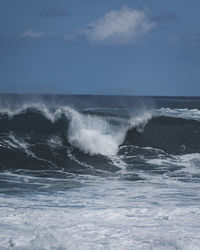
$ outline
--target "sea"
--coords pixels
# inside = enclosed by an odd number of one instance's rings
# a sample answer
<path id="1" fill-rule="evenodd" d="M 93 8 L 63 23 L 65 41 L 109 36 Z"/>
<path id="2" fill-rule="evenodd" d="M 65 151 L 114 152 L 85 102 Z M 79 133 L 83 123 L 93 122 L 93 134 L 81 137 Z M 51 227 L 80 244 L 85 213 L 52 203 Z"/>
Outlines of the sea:
<path id="1" fill-rule="evenodd" d="M 0 94 L 0 249 L 4 250 L 9 249 L 85 249 L 117 249 L 121 250 L 180 249 L 191 250 L 200 249 L 200 97 L 163 97 L 80 95 L 60 95 Z"/>

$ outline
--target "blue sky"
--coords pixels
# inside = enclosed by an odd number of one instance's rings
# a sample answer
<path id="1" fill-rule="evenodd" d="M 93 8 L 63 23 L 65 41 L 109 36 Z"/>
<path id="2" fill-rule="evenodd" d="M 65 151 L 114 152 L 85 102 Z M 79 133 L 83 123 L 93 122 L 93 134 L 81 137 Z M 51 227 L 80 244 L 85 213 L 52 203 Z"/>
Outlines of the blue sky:
<path id="1" fill-rule="evenodd" d="M 200 95 L 200 17 L 199 13 L 200 5 L 199 0 L 112 0 L 21 0 L 0 0 L 0 93 L 55 93 L 78 94 L 111 94 L 134 95 Z"/>

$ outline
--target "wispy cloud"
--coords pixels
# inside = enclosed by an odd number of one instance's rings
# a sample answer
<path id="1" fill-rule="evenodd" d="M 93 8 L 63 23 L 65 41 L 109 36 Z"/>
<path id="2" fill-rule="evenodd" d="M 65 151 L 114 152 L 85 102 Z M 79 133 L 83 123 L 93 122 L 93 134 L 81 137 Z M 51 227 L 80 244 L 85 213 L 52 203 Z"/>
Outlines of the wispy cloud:
<path id="1" fill-rule="evenodd" d="M 20 35 L 20 38 L 27 38 L 36 39 L 41 37 L 45 34 L 41 32 L 38 32 L 32 29 L 29 29 L 27 30 Z"/>
<path id="2" fill-rule="evenodd" d="M 39 15 L 43 17 L 65 17 L 69 15 L 68 11 L 66 9 L 60 8 L 51 8 L 47 9 L 44 9 L 40 11 Z"/>
<path id="3" fill-rule="evenodd" d="M 143 37 L 144 35 L 148 33 L 154 28 L 155 24 L 153 21 L 151 21 L 145 11 L 123 7 L 120 11 L 113 10 L 109 12 L 102 18 L 94 22 L 89 24 L 87 28 L 83 32 L 87 39 L 92 42 L 99 43 L 120 45 L 123 44 L 128 44 L 134 42 L 139 38 Z"/>

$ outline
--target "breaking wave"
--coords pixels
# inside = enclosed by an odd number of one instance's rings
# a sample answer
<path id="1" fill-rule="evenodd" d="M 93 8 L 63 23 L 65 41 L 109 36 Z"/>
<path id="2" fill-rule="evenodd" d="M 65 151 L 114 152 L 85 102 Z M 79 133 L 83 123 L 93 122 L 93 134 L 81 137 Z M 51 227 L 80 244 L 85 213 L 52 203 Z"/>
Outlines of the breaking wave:
<path id="1" fill-rule="evenodd" d="M 144 100 L 145 106 L 140 103 L 133 97 L 115 98 L 115 103 L 111 97 L 85 96 L 70 97 L 63 95 L 56 96 L 48 95 L 39 97 L 24 95 L 17 96 L 13 95 L 0 95 L 0 181 L 1 203 L 0 207 L 2 228 L 0 239 L 2 249 L 23 249 L 76 248 L 92 249 L 97 248 L 128 249 L 133 246 L 137 249 L 163 248 L 178 249 L 197 249 L 199 245 L 198 231 L 199 227 L 198 219 L 200 214 L 199 205 L 200 159 L 200 98 L 152 98 L 156 101 L 154 108 Z"/>
<path id="2" fill-rule="evenodd" d="M 78 148 L 85 153 L 94 154 L 100 154 L 105 156 L 109 156 L 117 154 L 119 147 L 124 141 L 127 131 L 134 127 L 143 127 L 152 116 L 150 112 L 141 114 L 134 117 L 123 117 L 106 114 L 85 112 L 79 112 L 67 106 L 58 108 L 54 110 L 50 110 L 44 105 L 32 105 L 30 106 L 26 106 L 21 109 L 11 110 L 2 110 L 0 116 L 0 129 L 2 132 L 17 131 L 33 133 L 53 133 L 58 132 L 63 134 L 67 139 L 70 144 Z"/>
<path id="3" fill-rule="evenodd" d="M 118 153 L 120 145 L 129 144 L 127 145 L 149 146 L 162 149 L 174 154 L 179 153 L 190 153 L 199 152 L 200 148 L 199 144 L 200 134 L 200 110 L 176 109 L 173 110 L 168 108 L 151 111 L 143 111 L 134 115 L 129 115 L 106 113 L 94 111 L 77 111 L 68 106 L 64 106 L 54 109 L 50 109 L 43 104 L 33 104 L 31 105 L 26 105 L 22 108 L 14 109 L 3 109 L 0 113 L 0 129 L 1 133 L 8 133 L 12 132 L 29 133 L 34 137 L 34 134 L 50 134 L 59 133 L 63 138 L 67 145 L 73 146 L 85 153 L 92 155 L 114 156 Z"/>

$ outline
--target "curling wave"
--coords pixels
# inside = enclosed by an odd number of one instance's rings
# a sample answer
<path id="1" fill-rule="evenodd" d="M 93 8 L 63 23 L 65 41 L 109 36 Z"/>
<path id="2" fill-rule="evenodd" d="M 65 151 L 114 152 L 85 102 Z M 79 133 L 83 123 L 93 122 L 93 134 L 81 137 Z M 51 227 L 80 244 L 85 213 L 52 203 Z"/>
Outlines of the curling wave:
<path id="1" fill-rule="evenodd" d="M 135 145 L 143 147 L 148 146 L 162 149 L 170 153 L 190 153 L 199 152 L 200 148 L 199 142 L 200 140 L 200 119 L 199 110 L 190 110 L 186 109 L 182 110 L 163 109 L 151 111 L 142 112 L 133 116 L 89 111 L 85 111 L 79 112 L 67 106 L 65 106 L 50 110 L 44 105 L 34 104 L 20 109 L 10 110 L 2 110 L 0 113 L 0 129 L 1 133 L 19 132 L 32 134 L 36 133 L 43 134 L 49 134 L 58 133 L 65 138 L 66 142 L 82 151 L 91 155 L 98 154 L 106 156 L 117 155 L 120 145 Z"/>
<path id="2" fill-rule="evenodd" d="M 99 113 L 92 113 L 86 112 L 81 113 L 67 106 L 58 108 L 54 110 L 49 110 L 45 105 L 32 105 L 21 109 L 13 110 L 3 110 L 0 115 L 0 128 L 1 132 L 19 131 L 33 133 L 53 133 L 58 132 L 66 136 L 69 143 L 84 152 L 92 155 L 95 154 L 99 154 L 109 156 L 117 154 L 119 147 L 123 142 L 126 135 L 127 131 L 133 127 L 143 127 L 151 117 L 151 113 L 146 113 L 144 112 L 138 116 L 130 118 L 121 116 L 107 115 Z"/>

